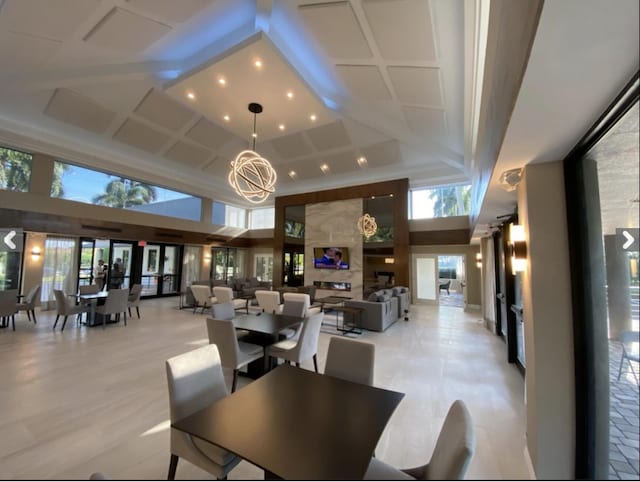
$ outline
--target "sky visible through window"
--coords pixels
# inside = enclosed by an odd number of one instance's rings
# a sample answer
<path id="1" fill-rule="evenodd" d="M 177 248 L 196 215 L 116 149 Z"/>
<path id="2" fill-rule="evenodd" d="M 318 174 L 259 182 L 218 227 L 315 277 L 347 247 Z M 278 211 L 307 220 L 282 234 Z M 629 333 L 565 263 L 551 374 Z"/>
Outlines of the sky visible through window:
<path id="1" fill-rule="evenodd" d="M 92 204 L 94 197 L 103 193 L 107 184 L 112 180 L 120 178 L 117 176 L 111 175 L 83 168 L 69 164 L 65 164 L 68 166 L 63 175 L 62 180 L 64 191 L 64 199 Z M 160 202 L 184 198 L 190 195 L 173 191 L 164 188 L 156 187 L 156 200 L 153 202 Z"/>

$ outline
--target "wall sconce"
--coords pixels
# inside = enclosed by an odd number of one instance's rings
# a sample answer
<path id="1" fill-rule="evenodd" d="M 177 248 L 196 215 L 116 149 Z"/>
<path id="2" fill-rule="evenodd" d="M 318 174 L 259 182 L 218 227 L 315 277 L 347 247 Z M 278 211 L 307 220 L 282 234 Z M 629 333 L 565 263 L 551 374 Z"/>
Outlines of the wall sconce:
<path id="1" fill-rule="evenodd" d="M 386 263 L 384 264 L 394 264 L 395 261 L 394 258 L 385 258 L 384 262 Z"/>
<path id="2" fill-rule="evenodd" d="M 33 261 L 37 261 L 40 257 L 41 256 L 41 252 L 40 247 L 36 246 L 32 248 L 31 255 Z"/>
<path id="3" fill-rule="evenodd" d="M 482 266 L 482 254 L 479 252 L 475 255 L 476 263 L 477 268 L 481 268 Z"/>
<path id="4" fill-rule="evenodd" d="M 526 261 L 527 251 L 526 247 L 524 226 L 513 224 L 510 227 L 509 243 L 510 247 L 512 262 L 512 272 L 514 275 L 518 272 L 526 271 Z"/>
<path id="5" fill-rule="evenodd" d="M 212 257 L 210 256 L 212 255 L 204 255 L 204 262 L 207 263 L 211 262 Z"/>

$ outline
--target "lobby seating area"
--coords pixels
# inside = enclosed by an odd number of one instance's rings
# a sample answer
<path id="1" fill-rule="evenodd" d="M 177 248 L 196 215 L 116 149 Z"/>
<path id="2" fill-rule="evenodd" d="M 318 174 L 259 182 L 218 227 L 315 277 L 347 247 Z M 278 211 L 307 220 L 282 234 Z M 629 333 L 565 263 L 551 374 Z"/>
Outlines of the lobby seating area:
<path id="1" fill-rule="evenodd" d="M 79 330 L 51 331 L 56 312 L 38 311 L 38 325 L 18 323 L 14 337 L 0 337 L 0 349 L 8 363 L 0 375 L 0 384 L 13 388 L 2 397 L 14 409 L 0 413 L 0 429 L 6 436 L 0 460 L 0 478 L 85 478 L 98 471 L 113 479 L 165 479 L 169 468 L 171 432 L 165 361 L 209 344 L 205 316 L 177 309 L 175 299 L 157 299 L 144 301 L 144 317 L 103 330 L 81 326 Z M 523 379 L 501 360 L 502 343 L 483 328 L 476 318 L 457 309 L 442 309 L 413 305 L 411 323 L 395 323 L 383 334 L 367 331 L 354 343 L 365 342 L 375 346 L 373 386 L 406 393 L 377 444 L 376 457 L 393 467 L 419 467 L 431 453 L 450 405 L 459 398 L 467 402 L 478 444 L 465 478 L 527 478 L 523 457 L 524 433 Z M 185 459 L 178 462 L 176 479 L 204 479 L 212 474 Z M 227 474 L 230 479 L 263 479 L 263 471 L 243 460 Z M 319 333 L 317 355 L 319 373 L 324 372 L 332 336 Z M 27 365 L 38 371 L 36 375 L 13 379 Z M 233 370 L 223 369 L 228 392 L 232 388 Z M 237 392 L 253 382 L 246 377 L 238 378 Z M 314 371 L 312 358 L 301 361 L 302 369 Z M 481 366 L 462 363 L 465 356 L 475 358 Z M 484 420 L 501 418 L 504 424 L 486 424 Z M 151 327 L 157 336 L 148 338 Z M 42 350 L 45 344 L 56 350 Z M 89 372 L 85 368 L 88 363 L 94 367 Z M 23 436 L 28 426 L 31 436 Z M 125 359 L 127 370 L 120 370 Z M 419 366 L 431 367 L 426 373 Z M 35 396 L 46 391 L 47 397 Z"/>

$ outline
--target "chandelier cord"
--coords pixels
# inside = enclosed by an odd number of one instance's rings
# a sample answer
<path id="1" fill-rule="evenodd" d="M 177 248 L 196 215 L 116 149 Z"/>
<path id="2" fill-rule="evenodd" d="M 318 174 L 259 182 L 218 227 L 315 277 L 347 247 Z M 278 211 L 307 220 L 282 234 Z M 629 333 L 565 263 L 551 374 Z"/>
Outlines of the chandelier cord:
<path id="1" fill-rule="evenodd" d="M 252 149 L 255 153 L 256 136 L 257 137 L 256 129 L 257 113 L 254 112 L 254 122 L 252 140 L 253 138 L 253 145 Z"/>

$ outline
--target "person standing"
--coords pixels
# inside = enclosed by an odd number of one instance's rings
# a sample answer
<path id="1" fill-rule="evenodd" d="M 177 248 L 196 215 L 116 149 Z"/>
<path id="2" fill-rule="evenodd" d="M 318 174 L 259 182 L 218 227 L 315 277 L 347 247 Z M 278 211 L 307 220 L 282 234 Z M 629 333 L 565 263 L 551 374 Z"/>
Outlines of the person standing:
<path id="1" fill-rule="evenodd" d="M 106 266 L 103 260 L 99 259 L 96 267 L 94 270 L 94 279 L 95 283 L 99 286 L 101 292 L 104 288 L 105 284 L 106 270 Z"/>
<path id="2" fill-rule="evenodd" d="M 120 289 L 124 279 L 124 274 L 121 270 L 121 265 L 118 263 L 114 263 L 112 270 L 109 277 L 109 289 Z"/>

